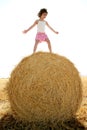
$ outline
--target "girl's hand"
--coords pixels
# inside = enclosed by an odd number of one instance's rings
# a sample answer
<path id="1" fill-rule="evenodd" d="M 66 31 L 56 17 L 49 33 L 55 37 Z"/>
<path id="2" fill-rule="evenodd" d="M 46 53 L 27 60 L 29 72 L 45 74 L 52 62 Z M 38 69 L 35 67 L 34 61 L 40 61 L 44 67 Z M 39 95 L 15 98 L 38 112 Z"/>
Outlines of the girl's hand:
<path id="1" fill-rule="evenodd" d="M 27 30 L 24 30 L 23 33 L 27 33 Z"/>
<path id="2" fill-rule="evenodd" d="M 54 32 L 57 34 L 59 34 L 59 32 Z"/>

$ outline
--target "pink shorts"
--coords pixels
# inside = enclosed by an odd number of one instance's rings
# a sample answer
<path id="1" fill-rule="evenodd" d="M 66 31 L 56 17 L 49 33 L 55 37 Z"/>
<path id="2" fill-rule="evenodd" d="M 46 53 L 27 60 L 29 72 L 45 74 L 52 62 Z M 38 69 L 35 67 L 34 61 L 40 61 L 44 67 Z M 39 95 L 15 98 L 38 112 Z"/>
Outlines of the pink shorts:
<path id="1" fill-rule="evenodd" d="M 41 42 L 46 40 L 47 39 L 48 39 L 47 35 L 44 33 L 38 32 L 36 35 L 35 41 L 36 40 L 37 40 Z"/>

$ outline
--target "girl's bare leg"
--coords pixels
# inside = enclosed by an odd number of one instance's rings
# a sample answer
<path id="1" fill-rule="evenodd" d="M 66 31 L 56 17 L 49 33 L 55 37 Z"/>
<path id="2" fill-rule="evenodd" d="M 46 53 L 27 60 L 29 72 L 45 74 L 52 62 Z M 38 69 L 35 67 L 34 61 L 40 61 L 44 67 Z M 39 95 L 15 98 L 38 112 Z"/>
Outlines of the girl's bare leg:
<path id="1" fill-rule="evenodd" d="M 35 44 L 34 47 L 33 52 L 34 54 L 37 48 L 37 46 L 39 42 L 38 40 L 35 40 Z"/>
<path id="2" fill-rule="evenodd" d="M 48 46 L 49 49 L 52 54 L 52 51 L 51 44 L 49 39 L 44 40 L 47 42 Z"/>

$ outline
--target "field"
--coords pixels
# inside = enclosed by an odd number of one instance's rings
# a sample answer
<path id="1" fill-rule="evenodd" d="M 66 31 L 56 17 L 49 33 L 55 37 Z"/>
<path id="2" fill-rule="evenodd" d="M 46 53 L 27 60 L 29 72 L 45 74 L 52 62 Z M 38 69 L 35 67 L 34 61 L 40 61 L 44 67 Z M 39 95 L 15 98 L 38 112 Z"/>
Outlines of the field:
<path id="1" fill-rule="evenodd" d="M 70 120 L 70 121 L 54 124 L 51 124 L 49 121 L 46 125 L 45 122 L 41 122 L 37 123 L 36 124 L 31 122 L 32 123 L 23 123 L 21 120 L 20 122 L 14 119 L 11 113 L 10 106 L 10 104 L 9 104 L 7 95 L 6 90 L 6 84 L 8 80 L 9 79 L 0 79 L 0 130 L 87 130 L 87 77 L 81 77 L 83 86 L 83 100 L 80 108 L 78 112 L 77 113 L 75 118 Z"/>

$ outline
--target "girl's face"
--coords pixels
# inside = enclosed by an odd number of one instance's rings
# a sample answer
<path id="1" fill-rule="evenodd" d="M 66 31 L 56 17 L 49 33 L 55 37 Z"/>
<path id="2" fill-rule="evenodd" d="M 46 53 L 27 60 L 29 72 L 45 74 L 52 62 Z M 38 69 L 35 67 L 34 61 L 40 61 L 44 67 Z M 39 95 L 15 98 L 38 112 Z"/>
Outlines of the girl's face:
<path id="1" fill-rule="evenodd" d="M 47 13 L 43 13 L 40 18 L 43 19 L 45 19 L 47 15 Z"/>

